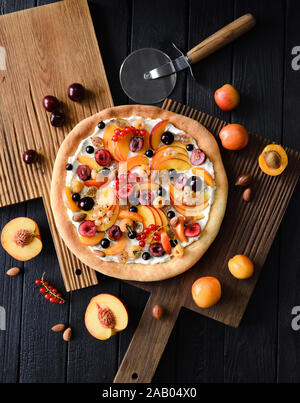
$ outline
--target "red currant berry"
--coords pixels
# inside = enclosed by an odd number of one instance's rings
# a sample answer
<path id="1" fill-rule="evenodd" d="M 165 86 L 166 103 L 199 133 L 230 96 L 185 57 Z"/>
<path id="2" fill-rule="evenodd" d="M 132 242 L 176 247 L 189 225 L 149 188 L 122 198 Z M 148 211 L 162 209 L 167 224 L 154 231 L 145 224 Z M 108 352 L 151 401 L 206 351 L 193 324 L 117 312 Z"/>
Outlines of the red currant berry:
<path id="1" fill-rule="evenodd" d="M 58 290 L 57 289 L 53 289 L 52 292 L 55 294 L 57 294 Z"/>
<path id="2" fill-rule="evenodd" d="M 65 303 L 64 302 L 63 300 L 59 300 L 59 304 L 61 305 Z"/>
<path id="3" fill-rule="evenodd" d="M 148 234 L 152 231 L 148 228 L 147 228 L 143 231 L 146 235 L 150 235 Z"/>
<path id="4" fill-rule="evenodd" d="M 150 224 L 148 228 L 151 232 L 152 231 L 156 229 L 156 226 L 154 224 Z"/>
<path id="5" fill-rule="evenodd" d="M 153 238 L 154 238 L 155 241 L 159 241 L 160 239 L 160 235 L 158 234 L 154 234 Z"/>
<path id="6" fill-rule="evenodd" d="M 119 129 L 115 129 L 114 132 L 115 135 L 119 136 L 120 134 L 120 130 Z"/>
<path id="7" fill-rule="evenodd" d="M 51 302 L 49 303 L 54 303 L 55 301 L 55 297 L 51 296 L 49 300 Z"/>
<path id="8" fill-rule="evenodd" d="M 117 142 L 118 140 L 118 136 L 117 135 L 113 135 L 112 140 L 112 141 Z"/>
<path id="9" fill-rule="evenodd" d="M 132 131 L 130 127 L 126 127 L 124 131 L 127 133 L 125 134 L 130 134 Z"/>
<path id="10" fill-rule="evenodd" d="M 37 286 L 41 285 L 41 281 L 42 280 L 38 279 L 36 281 L 35 279 L 35 283 Z"/>
<path id="11" fill-rule="evenodd" d="M 56 293 L 57 297 L 61 297 L 61 293 L 57 293 L 57 295 Z"/>
<path id="12" fill-rule="evenodd" d="M 53 286 L 49 285 L 48 288 L 50 291 L 53 290 Z"/>
<path id="13" fill-rule="evenodd" d="M 141 240 L 140 242 L 139 240 L 139 246 L 143 248 L 145 245 L 145 241 Z"/>
<path id="14" fill-rule="evenodd" d="M 139 237 L 141 237 L 141 241 L 142 240 L 146 239 L 146 234 L 143 234 Z"/>
<path id="15" fill-rule="evenodd" d="M 141 235 L 140 234 L 136 239 L 137 239 L 137 241 L 143 240 L 142 239 Z"/>
<path id="16" fill-rule="evenodd" d="M 45 287 L 41 287 L 40 289 L 40 293 L 43 294 L 47 291 L 46 290 Z"/>
<path id="17" fill-rule="evenodd" d="M 44 284 L 47 288 L 48 285 L 48 282 L 46 281 L 45 280 Z"/>
<path id="18" fill-rule="evenodd" d="M 138 133 L 142 136 L 145 136 L 146 132 L 145 130 L 140 130 L 140 133 Z"/>
<path id="19" fill-rule="evenodd" d="M 47 292 L 44 296 L 45 299 L 48 300 L 50 299 L 50 294 L 48 293 Z"/>

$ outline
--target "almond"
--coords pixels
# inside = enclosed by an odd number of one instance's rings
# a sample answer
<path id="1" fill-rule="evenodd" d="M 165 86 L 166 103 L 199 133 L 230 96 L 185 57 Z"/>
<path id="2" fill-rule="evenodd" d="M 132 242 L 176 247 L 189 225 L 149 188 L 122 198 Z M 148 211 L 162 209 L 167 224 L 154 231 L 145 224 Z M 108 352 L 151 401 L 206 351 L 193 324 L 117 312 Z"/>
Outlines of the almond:
<path id="1" fill-rule="evenodd" d="M 80 222 L 84 220 L 86 218 L 87 214 L 83 213 L 77 213 L 73 215 L 72 220 L 75 222 Z"/>
<path id="2" fill-rule="evenodd" d="M 72 331 L 70 327 L 66 329 L 63 334 L 63 340 L 68 342 L 69 341 L 71 340 L 72 335 Z"/>
<path id="3" fill-rule="evenodd" d="M 20 268 L 16 267 L 14 267 L 10 269 L 5 273 L 9 276 L 15 276 L 19 274 L 20 272 Z"/>
<path id="4" fill-rule="evenodd" d="M 170 224 L 172 227 L 176 227 L 179 221 L 179 218 L 176 216 L 174 217 L 170 220 Z"/>
<path id="5" fill-rule="evenodd" d="M 106 256 L 105 252 L 98 250 L 93 250 L 93 252 L 97 255 L 101 257 L 105 257 Z"/>
<path id="6" fill-rule="evenodd" d="M 54 332 L 60 332 L 64 330 L 65 329 L 65 325 L 63 324 L 57 324 L 55 325 L 50 329 Z"/>
<path id="7" fill-rule="evenodd" d="M 251 198 L 251 188 L 247 188 L 244 192 L 243 195 L 243 199 L 247 202 L 249 202 Z"/>
<path id="8" fill-rule="evenodd" d="M 249 173 L 244 173 L 246 174 L 241 174 L 237 179 L 235 185 L 237 186 L 248 187 L 252 180 L 252 175 Z"/>

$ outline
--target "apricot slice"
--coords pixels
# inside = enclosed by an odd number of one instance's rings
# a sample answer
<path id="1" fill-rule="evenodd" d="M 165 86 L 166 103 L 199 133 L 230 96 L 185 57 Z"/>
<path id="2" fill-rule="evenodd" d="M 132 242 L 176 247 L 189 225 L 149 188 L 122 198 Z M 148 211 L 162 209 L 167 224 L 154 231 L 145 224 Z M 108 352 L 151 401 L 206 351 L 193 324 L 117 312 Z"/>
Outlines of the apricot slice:
<path id="1" fill-rule="evenodd" d="M 88 180 L 84 182 L 84 185 L 88 187 L 90 187 L 94 186 L 98 188 L 105 184 L 107 182 L 107 178 L 104 178 L 104 181 Z"/>
<path id="2" fill-rule="evenodd" d="M 92 169 L 97 170 L 101 170 L 101 168 L 99 164 L 91 157 L 85 155 L 81 155 L 77 157 L 78 162 L 82 163 L 81 164 L 89 166 Z"/>
<path id="3" fill-rule="evenodd" d="M 168 123 L 168 120 L 163 120 L 159 122 L 152 128 L 150 135 L 150 144 L 151 146 L 154 150 L 157 149 L 157 148 L 161 142 L 161 136 L 165 130 L 166 127 Z"/>
<path id="4" fill-rule="evenodd" d="M 275 144 L 268 144 L 264 149 L 260 155 L 258 159 L 259 165 L 263 172 L 271 176 L 278 176 L 284 171 L 288 164 L 288 157 L 285 151 L 282 146 Z"/>
<path id="5" fill-rule="evenodd" d="M 127 210 L 120 210 L 118 218 L 123 219 L 127 219 L 127 218 L 132 220 L 135 221 L 143 222 L 144 220 L 143 216 L 141 214 L 133 212 L 131 212 Z"/>
<path id="6" fill-rule="evenodd" d="M 249 278 L 253 275 L 254 271 L 254 265 L 252 261 L 246 256 L 241 254 L 235 256 L 228 261 L 228 268 L 231 274 L 238 279 L 245 279 Z"/>
<path id="7" fill-rule="evenodd" d="M 170 169 L 174 169 L 179 171 L 183 171 L 187 170 L 191 168 L 191 164 L 189 160 L 186 159 L 176 158 L 162 157 L 164 158 L 160 158 L 152 169 L 159 170 Z"/>
<path id="8" fill-rule="evenodd" d="M 155 218 L 155 224 L 160 226 L 160 228 L 163 224 L 162 225 L 162 220 L 160 215 L 158 211 L 155 207 L 148 206 L 151 210 Z"/>
<path id="9" fill-rule="evenodd" d="M 171 254 L 172 250 L 171 244 L 170 243 L 170 239 L 168 235 L 166 230 L 163 230 L 161 233 L 161 240 L 162 246 L 164 250 L 167 254 Z"/>
<path id="10" fill-rule="evenodd" d="M 216 103 L 219 107 L 221 109 L 224 111 L 230 111 L 238 106 L 240 100 L 240 96 L 238 92 L 235 87 L 234 87 L 230 84 L 225 84 L 220 88 L 215 91 L 214 98 Z"/>
<path id="11" fill-rule="evenodd" d="M 26 261 L 32 259 L 40 253 L 42 249 L 42 244 L 39 227 L 35 221 L 29 218 L 25 217 L 19 217 L 10 221 L 6 224 L 2 230 L 1 235 L 1 243 L 6 252 L 10 255 L 17 260 L 22 261 Z"/>
<path id="12" fill-rule="evenodd" d="M 65 187 L 64 191 L 63 192 L 63 198 L 65 206 L 73 212 L 77 212 L 81 210 L 80 209 L 77 204 L 73 201 L 72 196 L 71 190 L 69 187 Z"/>
<path id="13" fill-rule="evenodd" d="M 93 246 L 98 245 L 103 238 L 105 234 L 104 232 L 99 232 L 95 235 L 91 237 L 87 237 L 81 236 L 79 238 L 81 243 L 87 246 Z"/>
<path id="14" fill-rule="evenodd" d="M 214 305 L 218 302 L 221 297 L 221 285 L 218 279 L 214 277 L 201 277 L 194 282 L 192 286 L 192 295 L 193 299 L 197 306 L 201 308 L 208 308 Z"/>
<path id="15" fill-rule="evenodd" d="M 128 314 L 124 305 L 120 299 L 110 294 L 99 294 L 91 299 L 87 307 L 85 314 L 85 326 L 90 334 L 97 339 L 102 340 L 106 340 L 115 334 L 125 329 L 128 324 Z"/>
<path id="16" fill-rule="evenodd" d="M 112 137 L 114 136 L 114 130 L 118 127 L 114 125 L 109 125 L 105 130 L 103 138 L 104 145 L 105 149 L 107 149 L 115 160 L 120 161 L 120 157 L 116 152 L 117 142 L 112 141 Z"/>
<path id="17" fill-rule="evenodd" d="M 155 215 L 154 214 L 149 206 L 146 206 L 140 205 L 136 208 L 138 208 L 138 214 L 143 217 L 143 220 L 144 228 L 147 228 L 150 224 L 156 225 Z"/>
<path id="18" fill-rule="evenodd" d="M 129 171 L 135 167 L 137 166 L 144 165 L 149 165 L 149 161 L 147 157 L 146 156 L 138 155 L 128 159 L 123 165 L 122 163 L 121 171 L 124 172 Z"/>
<path id="19" fill-rule="evenodd" d="M 125 249 L 127 242 L 127 240 L 125 236 L 123 236 L 115 243 L 110 245 L 106 250 L 105 248 L 105 254 L 108 256 L 113 256 L 118 254 L 123 250 Z"/>
<path id="20" fill-rule="evenodd" d="M 248 140 L 249 138 L 248 133 L 245 127 L 239 124 L 228 124 L 222 128 L 219 134 L 222 144 L 223 147 L 230 150 L 239 150 L 243 148 L 248 144 Z"/>
<path id="21" fill-rule="evenodd" d="M 214 187 L 214 180 L 211 175 L 210 175 L 208 171 L 207 171 L 203 168 L 197 167 L 199 168 L 193 168 L 192 171 L 195 175 L 197 175 L 203 178 L 204 181 L 208 186 L 213 187 Z"/>
<path id="22" fill-rule="evenodd" d="M 163 227 L 167 227 L 168 225 L 168 220 L 166 214 L 160 209 L 158 208 L 156 209 L 157 211 L 160 215 L 162 221 L 162 225 Z"/>
<path id="23" fill-rule="evenodd" d="M 183 242 L 187 242 L 188 241 L 185 235 L 184 226 L 184 218 L 181 216 L 179 216 L 179 221 L 175 228 L 174 229 L 177 239 Z"/>

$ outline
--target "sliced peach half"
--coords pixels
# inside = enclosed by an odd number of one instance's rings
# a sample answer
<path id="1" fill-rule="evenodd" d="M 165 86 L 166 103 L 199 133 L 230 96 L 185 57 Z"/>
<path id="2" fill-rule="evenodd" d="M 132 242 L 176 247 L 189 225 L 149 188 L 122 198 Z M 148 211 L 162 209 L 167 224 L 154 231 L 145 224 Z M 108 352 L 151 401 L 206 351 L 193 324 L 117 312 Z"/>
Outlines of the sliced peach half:
<path id="1" fill-rule="evenodd" d="M 91 237 L 87 237 L 81 236 L 79 238 L 81 243 L 87 246 L 95 246 L 99 244 L 100 242 L 104 237 L 105 233 L 103 232 L 99 232 L 95 235 Z"/>
<path id="2" fill-rule="evenodd" d="M 69 187 L 65 187 L 63 191 L 63 199 L 65 206 L 73 212 L 77 212 L 81 210 L 80 209 L 77 204 L 73 201 L 72 197 L 72 193 L 70 188 Z"/>
<path id="3" fill-rule="evenodd" d="M 119 298 L 115 297 L 114 295 L 103 293 L 92 298 L 86 310 L 85 317 L 85 325 L 89 333 L 94 337 L 100 340 L 106 340 L 115 334 L 124 330 L 128 324 L 128 314 L 126 308 Z"/>
<path id="4" fill-rule="evenodd" d="M 173 152 L 174 154 L 174 156 L 181 155 L 183 155 L 188 158 L 188 153 L 184 148 L 177 146 L 173 146 L 173 144 L 169 146 L 163 146 L 157 149 L 154 156 L 152 160 L 152 162 L 163 156 L 170 157 Z M 166 152 L 166 156 L 165 154 Z"/>
<path id="5" fill-rule="evenodd" d="M 208 171 L 203 168 L 197 167 L 199 168 L 193 168 L 192 171 L 195 175 L 200 176 L 208 186 L 213 187 L 214 187 L 214 180 L 212 176 L 210 175 Z"/>
<path id="6" fill-rule="evenodd" d="M 164 156 L 163 153 L 159 153 L 157 158 L 153 158 L 151 164 L 151 169 L 156 169 L 156 167 L 164 161 L 166 161 L 172 159 L 172 160 L 177 159 L 183 160 L 190 164 L 190 160 L 189 157 L 182 153 L 181 153 L 176 156 Z"/>
<path id="7" fill-rule="evenodd" d="M 151 146 L 154 150 L 157 149 L 157 148 L 161 142 L 161 137 L 164 132 L 167 125 L 169 121 L 167 120 L 163 120 L 159 122 L 152 128 L 150 135 L 150 144 Z"/>
<path id="8" fill-rule="evenodd" d="M 103 222 L 100 224 L 102 225 L 97 226 L 97 231 L 105 231 L 111 227 L 113 225 L 114 225 L 118 218 L 119 212 L 119 205 L 115 205 L 117 206 L 114 206 L 113 213 L 112 217 L 110 217 L 108 222 L 106 224 L 103 219 Z"/>
<path id="9" fill-rule="evenodd" d="M 137 208 L 138 208 L 138 214 L 143 217 L 144 228 L 146 228 L 151 224 L 157 225 L 156 224 L 155 216 L 151 208 L 148 206 L 139 205 Z"/>
<path id="10" fill-rule="evenodd" d="M 160 159 L 157 163 L 154 168 L 155 170 L 174 169 L 179 171 L 183 171 L 188 170 L 192 167 L 189 161 L 183 159 L 177 158 L 170 158 L 166 159 L 165 157 Z"/>
<path id="11" fill-rule="evenodd" d="M 10 221 L 6 224 L 2 230 L 1 235 L 1 243 L 6 252 L 10 255 L 17 260 L 22 261 L 26 261 L 32 259 L 40 253 L 42 249 L 42 244 L 39 227 L 35 221 L 29 218 L 25 217 L 19 217 Z"/>
<path id="12" fill-rule="evenodd" d="M 146 165 L 150 164 L 149 163 L 149 161 L 147 157 L 142 155 L 138 155 L 128 159 L 127 162 L 123 163 L 121 167 L 121 171 L 124 172 L 129 171 L 137 166 Z"/>
<path id="13" fill-rule="evenodd" d="M 259 165 L 263 172 L 270 176 L 278 176 L 284 171 L 288 164 L 288 157 L 285 150 L 281 145 L 275 144 L 268 144 L 263 150 L 258 159 Z"/>
<path id="14" fill-rule="evenodd" d="M 92 170 L 101 170 L 101 166 L 91 157 L 85 155 L 81 155 L 77 157 L 78 162 L 82 163 L 81 164 L 89 166 Z"/>
<path id="15" fill-rule="evenodd" d="M 113 256 L 118 254 L 123 250 L 125 249 L 127 242 L 127 240 L 125 236 L 122 236 L 117 242 L 112 244 L 106 249 L 105 250 L 105 254 L 108 256 Z"/>

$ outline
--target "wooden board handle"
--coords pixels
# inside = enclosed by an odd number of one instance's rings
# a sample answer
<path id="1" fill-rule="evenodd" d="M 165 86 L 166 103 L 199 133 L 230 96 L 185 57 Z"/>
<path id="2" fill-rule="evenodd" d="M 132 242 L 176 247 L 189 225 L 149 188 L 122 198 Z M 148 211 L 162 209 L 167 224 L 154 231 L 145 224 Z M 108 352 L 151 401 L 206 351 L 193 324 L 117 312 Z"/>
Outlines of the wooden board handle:
<path id="1" fill-rule="evenodd" d="M 139 323 L 114 380 L 115 383 L 150 383 L 164 350 L 181 308 L 181 304 L 175 294 L 174 299 L 169 296 L 163 298 L 161 293 L 155 292 L 149 298 Z M 164 314 L 161 319 L 156 319 L 152 317 L 152 307 L 157 304 L 163 306 Z"/>
<path id="2" fill-rule="evenodd" d="M 191 64 L 196 63 L 218 50 L 236 39 L 251 29 L 256 23 L 256 21 L 252 14 L 246 14 L 235 20 L 212 35 L 188 51 L 187 55 L 189 58 Z"/>

